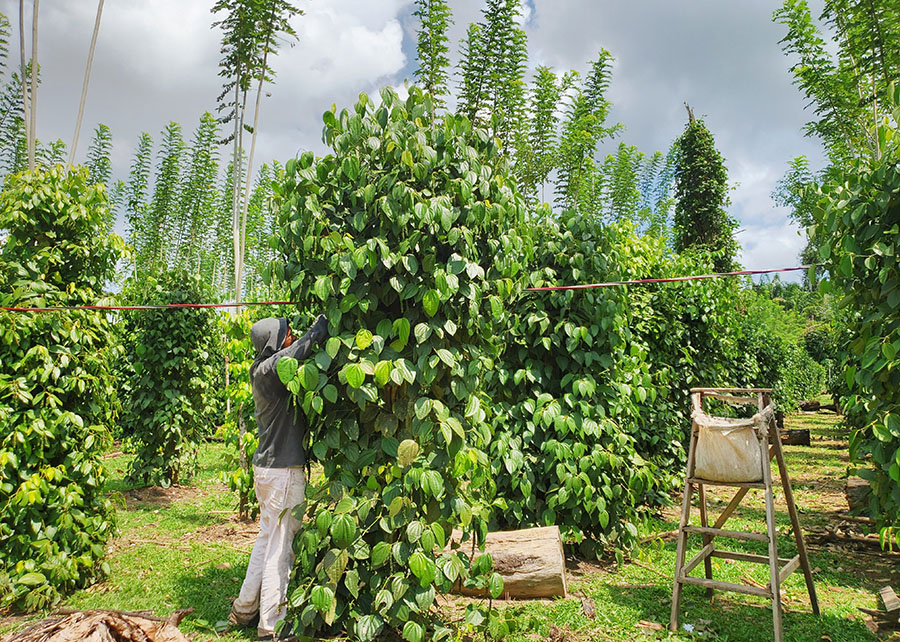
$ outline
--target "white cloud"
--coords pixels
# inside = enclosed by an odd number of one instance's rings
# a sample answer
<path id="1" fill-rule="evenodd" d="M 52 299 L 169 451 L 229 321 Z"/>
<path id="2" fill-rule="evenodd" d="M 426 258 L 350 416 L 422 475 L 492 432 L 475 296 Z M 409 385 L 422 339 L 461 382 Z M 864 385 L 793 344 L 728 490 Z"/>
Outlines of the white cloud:
<path id="1" fill-rule="evenodd" d="M 774 207 L 769 195 L 790 158 L 805 153 L 816 167 L 822 159 L 820 144 L 802 137 L 800 128 L 812 116 L 803 109 L 804 100 L 793 84 L 779 44 L 784 28 L 770 21 L 781 0 L 740 3 L 700 0 L 680 4 L 665 0 L 626 3 L 614 0 L 527 0 L 522 21 L 529 38 L 530 68 L 546 63 L 561 71 L 574 68 L 584 72 L 603 46 L 617 58 L 608 97 L 614 102 L 610 120 L 628 126 L 618 139 L 649 153 L 665 150 L 682 131 L 687 118 L 682 103 L 687 100 L 706 121 L 727 164 L 730 183 L 741 183 L 731 195 L 732 211 L 746 230 L 739 235 L 747 267 L 766 267 L 794 262 L 804 241 L 787 220 L 787 212 Z M 105 5 L 78 157 L 84 157 L 90 132 L 98 121 L 110 125 L 114 139 L 114 172 L 124 177 L 140 131 L 157 135 L 170 119 L 182 123 L 187 139 L 204 110 L 213 110 L 223 80 L 218 77 L 220 31 L 211 29 L 213 0 L 119 0 Z M 414 66 L 416 24 L 412 0 L 299 0 L 305 14 L 294 19 L 299 41 L 284 44 L 272 64 L 278 76 L 262 106 L 256 164 L 275 159 L 284 161 L 303 148 L 323 153 L 321 114 L 334 103 L 340 108 L 352 106 L 361 90 L 374 95 L 387 84 L 404 93 L 403 82 Z M 43 81 L 39 94 L 38 136 L 43 140 L 71 138 L 97 0 L 66 0 L 42 4 L 40 53 Z M 455 87 L 459 45 L 469 22 L 482 20 L 483 0 L 451 0 L 454 23 L 450 29 L 451 85 Z M 14 18 L 19 10 L 15 0 L 0 0 L 0 10 Z M 822 0 L 814 0 L 810 9 L 816 15 Z"/>
<path id="2" fill-rule="evenodd" d="M 782 208 L 776 208 L 771 196 L 776 184 L 782 173 L 781 168 L 741 156 L 729 169 L 729 183 L 736 188 L 729 193 L 732 203 L 731 212 L 743 224 L 757 224 L 761 223 L 776 224 L 784 220 L 787 211 Z"/>
<path id="3" fill-rule="evenodd" d="M 792 267 L 799 264 L 798 256 L 806 243 L 805 237 L 801 236 L 799 226 L 792 221 L 785 221 L 779 224 L 769 225 L 752 225 L 744 226 L 742 232 L 737 236 L 742 248 L 739 256 L 739 260 L 745 269 L 752 270 Z M 790 280 L 785 276 L 781 277 Z M 794 273 L 785 273 L 789 275 Z"/>

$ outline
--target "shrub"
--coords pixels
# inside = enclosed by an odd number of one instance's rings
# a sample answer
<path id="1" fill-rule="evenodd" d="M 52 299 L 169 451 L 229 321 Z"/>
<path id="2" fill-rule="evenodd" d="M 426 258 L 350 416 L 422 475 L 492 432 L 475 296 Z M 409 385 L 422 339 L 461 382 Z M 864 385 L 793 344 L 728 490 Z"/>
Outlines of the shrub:
<path id="1" fill-rule="evenodd" d="M 838 341 L 838 364 L 846 386 L 842 402 L 848 423 L 853 430 L 850 441 L 850 455 L 859 475 L 869 481 L 872 490 L 868 509 L 880 527 L 897 527 L 900 523 L 900 336 L 900 236 L 897 231 L 900 226 L 900 134 L 895 125 L 881 128 L 883 157 L 879 160 L 862 157 L 821 187 L 820 199 L 814 211 L 815 223 L 811 235 L 832 281 L 825 286 L 844 294 L 843 305 L 854 313 L 842 317 L 846 328 L 841 334 L 847 341 Z M 900 104 L 900 87 L 894 90 L 894 104 Z M 898 545 L 900 541 L 900 530 L 895 530 Z"/>
<path id="2" fill-rule="evenodd" d="M 105 542 L 114 530 L 113 511 L 102 489 L 105 477 L 101 454 L 107 442 L 116 404 L 110 365 L 119 356 L 107 316 L 92 310 L 45 313 L 0 313 L 0 423 L 4 428 L 0 437 L 0 607 L 39 609 L 56 602 L 62 593 L 85 585 L 108 568 L 102 560 Z M 10 176 L 0 197 L 0 229 L 5 235 L 0 252 L 0 306 L 30 307 L 96 304 L 124 249 L 120 238 L 106 233 L 107 201 L 103 186 L 92 185 L 85 169 L 70 171 L 59 168 Z"/>
<path id="3" fill-rule="evenodd" d="M 249 370 L 255 356 L 250 337 L 253 316 L 251 312 L 245 311 L 238 315 L 226 315 L 219 320 L 219 330 L 225 336 L 224 351 L 228 373 L 227 384 L 224 389 L 227 410 L 224 422 L 217 433 L 229 447 L 226 463 L 228 470 L 222 472 L 222 480 L 238 497 L 238 515 L 240 519 L 254 519 L 260 510 L 255 493 L 252 460 L 258 445 L 258 434 L 249 379 Z"/>
<path id="4" fill-rule="evenodd" d="M 170 309 L 142 310 L 135 319 L 133 340 L 127 347 L 132 379 L 123 419 L 124 428 L 136 450 L 127 477 L 131 483 L 153 483 L 166 486 L 190 478 L 196 470 L 199 441 L 203 435 L 210 434 L 214 413 L 214 392 L 210 382 L 214 381 L 220 355 L 213 313 L 208 309 L 196 308 Z M 196 276 L 177 270 L 141 275 L 135 290 L 138 300 L 147 305 L 163 305 L 173 303 L 207 303 L 213 300 L 213 290 Z"/>
<path id="5" fill-rule="evenodd" d="M 344 631 L 356 639 L 371 640 L 386 628 L 401 629 L 406 640 L 420 642 L 430 630 L 438 639 L 451 633 L 433 619 L 434 592 L 458 581 L 479 582 L 497 597 L 503 582 L 483 556 L 472 562 L 462 553 L 443 550 L 456 526 L 483 538 L 490 518 L 492 487 L 484 445 L 490 438 L 487 406 L 481 382 L 496 350 L 494 326 L 508 312 L 500 297 L 509 294 L 523 246 L 517 232 L 525 212 L 496 143 L 461 116 L 431 124 L 432 100 L 413 87 L 405 101 L 386 88 L 377 107 L 363 94 L 352 110 L 324 113 L 324 139 L 335 151 L 317 160 L 309 152 L 287 164 L 279 223 L 283 265 L 276 265 L 275 277 L 286 282 L 308 315 L 323 310 L 329 319 L 331 338 L 307 363 L 279 362 L 280 374 L 310 422 L 312 457 L 324 466 L 324 495 L 310 497 L 310 520 L 304 523 L 296 544 L 298 555 L 288 613 L 295 631 L 306 635 Z M 465 616 L 472 626 L 483 622 L 484 614 L 472 607 Z M 494 619 L 494 632 L 503 634 L 502 623 Z"/>
<path id="6" fill-rule="evenodd" d="M 607 548 L 627 549 L 636 541 L 638 520 L 648 505 L 660 502 L 658 468 L 638 453 L 638 435 L 638 404 L 655 399 L 656 393 L 643 348 L 632 339 L 633 318 L 626 287 L 529 293 L 516 303 L 504 336 L 507 343 L 490 378 L 490 393 L 499 409 L 488 451 L 498 492 L 510 506 L 496 516 L 502 527 L 515 527 L 532 524 L 559 525 L 565 541 L 580 543 L 583 553 L 600 555 Z M 537 287 L 593 282 L 619 276 L 619 266 L 628 262 L 630 230 L 625 226 L 604 227 L 568 211 L 555 220 L 548 215 L 534 223 L 535 256 L 526 284 Z"/>
<path id="7" fill-rule="evenodd" d="M 683 483 L 685 451 L 691 424 L 690 387 L 740 386 L 746 383 L 745 373 L 752 358 L 739 350 L 740 318 L 736 313 L 741 286 L 732 279 L 707 279 L 629 287 L 629 297 L 633 351 L 645 361 L 656 393 L 637 403 L 632 432 L 636 437 L 638 453 L 655 460 L 662 471 L 674 474 L 678 485 Z M 628 236 L 629 248 L 618 268 L 623 280 L 642 278 L 669 278 L 714 271 L 713 258 L 704 253 L 694 252 L 671 255 L 663 239 Z"/>

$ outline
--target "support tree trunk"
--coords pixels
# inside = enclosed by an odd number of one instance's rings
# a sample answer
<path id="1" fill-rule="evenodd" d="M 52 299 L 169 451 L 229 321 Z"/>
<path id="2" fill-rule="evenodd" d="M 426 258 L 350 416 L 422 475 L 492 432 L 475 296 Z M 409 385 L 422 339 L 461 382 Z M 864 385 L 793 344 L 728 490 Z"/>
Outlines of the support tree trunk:
<path id="1" fill-rule="evenodd" d="M 72 145 L 70 149 L 69 162 L 71 166 L 74 162 L 83 116 L 92 65 L 101 19 L 104 0 L 99 0 L 95 23 L 87 61 L 81 97 L 76 122 Z"/>

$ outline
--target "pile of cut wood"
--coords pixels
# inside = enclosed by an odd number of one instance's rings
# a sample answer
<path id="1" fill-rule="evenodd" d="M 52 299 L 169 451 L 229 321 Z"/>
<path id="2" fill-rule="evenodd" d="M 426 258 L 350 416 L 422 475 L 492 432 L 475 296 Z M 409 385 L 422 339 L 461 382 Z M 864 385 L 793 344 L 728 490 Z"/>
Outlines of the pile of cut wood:
<path id="1" fill-rule="evenodd" d="M 74 611 L 61 611 L 8 638 L 7 642 L 78 642 L 82 641 L 99 642 L 189 642 L 176 626 L 194 609 L 186 609 L 174 612 L 168 619 L 156 617 L 147 611 L 129 612 L 106 610 Z"/>
<path id="2" fill-rule="evenodd" d="M 885 586 L 878 592 L 884 607 L 884 611 L 861 608 L 859 610 L 873 617 L 867 622 L 867 626 L 873 633 L 883 635 L 900 630 L 900 600 L 891 586 Z"/>

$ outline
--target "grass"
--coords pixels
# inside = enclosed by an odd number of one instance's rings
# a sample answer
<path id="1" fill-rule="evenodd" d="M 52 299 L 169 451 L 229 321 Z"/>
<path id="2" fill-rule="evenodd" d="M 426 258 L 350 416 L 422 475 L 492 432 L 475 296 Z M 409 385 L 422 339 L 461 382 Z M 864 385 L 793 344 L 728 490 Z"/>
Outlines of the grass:
<path id="1" fill-rule="evenodd" d="M 118 505 L 119 536 L 110 543 L 108 558 L 112 571 L 107 580 L 72 595 L 63 606 L 74 609 L 150 610 L 165 616 L 178 608 L 196 609 L 180 626 L 194 640 L 255 640 L 255 630 L 237 630 L 217 635 L 214 623 L 224 619 L 241 584 L 256 528 L 234 518 L 234 497 L 217 479 L 224 469 L 223 446 L 210 443 L 201 454 L 201 471 L 189 487 L 133 489 L 122 481 L 130 456 L 119 453 L 108 454 L 109 490 Z M 500 607 L 515 621 L 515 632 L 506 639 L 510 642 L 556 639 L 569 642 L 709 639 L 732 642 L 772 640 L 771 610 L 767 601 L 751 596 L 717 592 L 711 601 L 699 587 L 684 587 L 680 623 L 694 626 L 695 633 L 657 631 L 668 624 L 676 543 L 651 536 L 677 528 L 680 498 L 674 497 L 673 505 L 660 512 L 646 527 L 650 541 L 631 561 L 619 566 L 569 559 L 569 599 L 499 603 Z M 815 535 L 836 527 L 864 532 L 865 526 L 840 520 L 839 514 L 847 510 L 842 490 L 847 467 L 846 436 L 833 414 L 823 412 L 789 416 L 788 427 L 812 429 L 813 447 L 786 447 L 787 462 L 810 553 L 822 616 L 812 616 L 802 574 L 796 573 L 787 579 L 784 624 L 786 642 L 829 640 L 847 642 L 876 640 L 857 607 L 877 608 L 876 591 L 886 583 L 900 584 L 900 556 L 839 546 Z M 762 491 L 751 491 L 727 527 L 736 530 L 765 530 Z M 765 585 L 767 566 L 714 560 L 714 578 L 743 584 L 745 576 Z M 776 496 L 780 557 L 795 555 L 780 491 Z M 0 618 L 0 635 L 21 628 L 31 618 Z M 713 516 L 730 500 L 729 492 L 709 492 Z M 737 541 L 731 549 L 765 554 L 765 543 Z M 597 618 L 589 620 L 582 611 L 582 598 L 593 600 Z M 687 558 L 700 548 L 695 541 Z M 464 605 L 465 598 L 450 598 Z"/>

